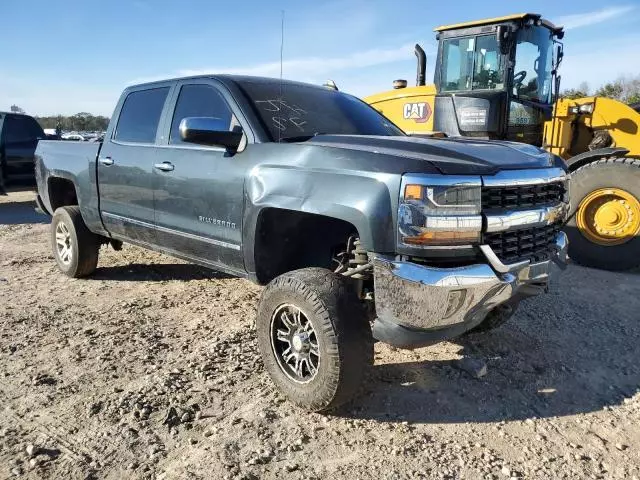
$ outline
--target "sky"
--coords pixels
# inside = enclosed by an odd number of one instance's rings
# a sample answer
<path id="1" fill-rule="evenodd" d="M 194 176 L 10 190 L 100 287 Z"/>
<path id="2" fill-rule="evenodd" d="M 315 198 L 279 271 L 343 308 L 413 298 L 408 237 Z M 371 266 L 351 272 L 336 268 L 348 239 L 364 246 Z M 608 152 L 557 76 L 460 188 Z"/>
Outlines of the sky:
<path id="1" fill-rule="evenodd" d="M 528 11 L 539 13 L 554 23 L 565 25 L 565 57 L 561 69 L 563 88 L 577 87 L 584 81 L 593 89 L 622 75 L 640 75 L 640 0 L 621 0 L 613 3 L 596 0 L 545 0 L 510 2 L 495 0 L 449 2 L 425 0 L 239 0 L 225 2 L 218 0 L 67 0 L 63 2 L 48 0 L 0 0 L 0 110 L 8 110 L 14 103 L 33 115 L 73 114 L 81 111 L 110 116 L 122 89 L 128 85 L 148 80 L 203 73 L 237 73 L 279 77 L 280 73 L 281 21 L 284 10 L 283 74 L 285 78 L 317 83 L 333 79 L 340 89 L 361 97 L 389 89 L 394 79 L 402 78 L 414 83 L 416 64 L 412 46 L 419 42 L 427 52 L 427 80 L 432 82 L 437 42 L 432 29 L 439 25 Z"/>

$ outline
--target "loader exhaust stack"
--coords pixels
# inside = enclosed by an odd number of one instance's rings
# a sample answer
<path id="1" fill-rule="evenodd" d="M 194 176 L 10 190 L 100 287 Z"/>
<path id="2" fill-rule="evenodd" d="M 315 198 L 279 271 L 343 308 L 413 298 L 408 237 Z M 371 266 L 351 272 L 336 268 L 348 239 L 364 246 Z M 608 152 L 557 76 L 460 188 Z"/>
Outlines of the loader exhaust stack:
<path id="1" fill-rule="evenodd" d="M 417 66 L 417 73 L 416 86 L 424 86 L 426 81 L 426 55 L 424 51 L 420 45 L 416 43 L 414 51 L 418 61 Z"/>

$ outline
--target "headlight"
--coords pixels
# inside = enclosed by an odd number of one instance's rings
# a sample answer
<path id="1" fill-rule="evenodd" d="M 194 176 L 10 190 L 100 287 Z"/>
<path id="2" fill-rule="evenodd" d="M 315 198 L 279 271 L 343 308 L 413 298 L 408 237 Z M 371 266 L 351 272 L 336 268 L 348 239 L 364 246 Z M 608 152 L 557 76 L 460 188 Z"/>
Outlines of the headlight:
<path id="1" fill-rule="evenodd" d="M 569 112 L 572 114 L 592 114 L 594 110 L 594 103 L 585 103 L 587 104 L 575 105 L 571 107 L 570 106 Z"/>
<path id="2" fill-rule="evenodd" d="M 586 103 L 588 104 L 584 104 L 580 105 L 579 110 L 580 113 L 585 114 L 589 114 L 593 113 L 594 109 L 594 103 Z"/>
<path id="3" fill-rule="evenodd" d="M 398 215 L 398 231 L 400 245 L 419 247 L 446 245 L 467 245 L 479 242 L 482 225 L 481 208 L 481 182 L 479 177 L 446 176 L 441 178 L 432 176 L 407 175 L 403 178 Z"/>

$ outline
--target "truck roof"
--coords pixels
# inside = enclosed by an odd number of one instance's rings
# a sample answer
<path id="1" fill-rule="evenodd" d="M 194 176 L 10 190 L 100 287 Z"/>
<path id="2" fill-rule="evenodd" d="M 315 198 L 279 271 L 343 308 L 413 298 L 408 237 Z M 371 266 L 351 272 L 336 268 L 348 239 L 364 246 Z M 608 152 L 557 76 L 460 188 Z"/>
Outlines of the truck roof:
<path id="1" fill-rule="evenodd" d="M 273 84 L 294 85 L 326 90 L 326 87 L 299 81 L 268 77 L 228 74 L 207 74 L 169 78 L 155 81 L 129 85 L 127 89 L 149 86 L 170 82 L 186 80 L 207 79 L 216 79 L 224 83 L 230 82 L 239 83 L 247 83 L 252 82 Z"/>
<path id="2" fill-rule="evenodd" d="M 434 28 L 434 31 L 438 32 L 485 25 L 516 20 L 520 20 L 525 21 L 529 19 L 536 21 L 540 21 L 542 25 L 553 31 L 555 33 L 562 31 L 563 27 L 554 25 L 554 24 L 547 20 L 542 18 L 542 15 L 534 13 L 520 13 L 518 14 L 514 14 L 498 17 L 477 20 L 448 25 L 444 25 Z"/>

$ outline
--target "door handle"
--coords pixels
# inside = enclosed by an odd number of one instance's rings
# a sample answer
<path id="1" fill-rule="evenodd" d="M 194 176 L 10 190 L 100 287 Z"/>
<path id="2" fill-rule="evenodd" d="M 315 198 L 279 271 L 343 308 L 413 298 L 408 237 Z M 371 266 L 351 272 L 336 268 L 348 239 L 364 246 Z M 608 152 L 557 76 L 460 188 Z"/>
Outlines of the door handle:
<path id="1" fill-rule="evenodd" d="M 114 164 L 114 160 L 110 157 L 100 157 L 99 160 L 100 163 L 104 165 L 109 166 Z"/>
<path id="2" fill-rule="evenodd" d="M 174 169 L 174 165 L 169 162 L 164 162 L 162 163 L 158 163 L 154 164 L 154 168 L 166 172 L 175 170 Z"/>

